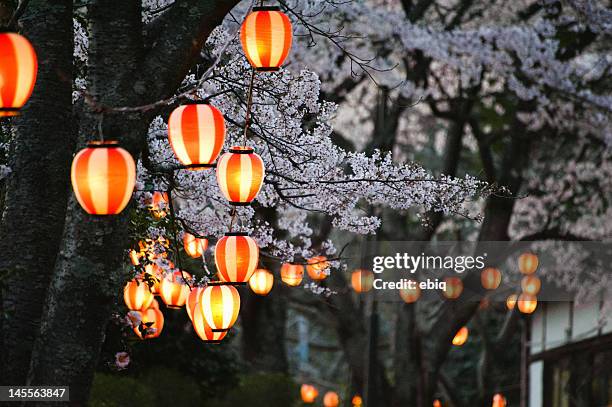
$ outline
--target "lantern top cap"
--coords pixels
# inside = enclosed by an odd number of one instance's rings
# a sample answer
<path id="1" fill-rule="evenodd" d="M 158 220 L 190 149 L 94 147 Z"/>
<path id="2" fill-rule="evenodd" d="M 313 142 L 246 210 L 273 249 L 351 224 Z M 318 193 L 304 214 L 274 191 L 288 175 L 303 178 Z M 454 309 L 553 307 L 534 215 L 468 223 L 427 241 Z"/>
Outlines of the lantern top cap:
<path id="1" fill-rule="evenodd" d="M 198 100 L 190 99 L 183 102 L 182 105 L 210 105 L 210 103 L 208 101 L 204 100 Z"/>
<path id="2" fill-rule="evenodd" d="M 227 286 L 232 287 L 233 285 L 233 283 L 226 282 L 222 281 L 210 281 L 205 288 L 207 288 L 217 286 Z"/>
<path id="3" fill-rule="evenodd" d="M 115 140 L 107 140 L 101 141 L 96 140 L 88 142 L 87 147 L 90 148 L 110 148 L 117 147 L 119 146 L 119 142 Z"/>
<path id="4" fill-rule="evenodd" d="M 262 11 L 280 11 L 280 7 L 276 6 L 256 6 L 258 7 L 253 7 L 253 12 Z"/>
<path id="5" fill-rule="evenodd" d="M 239 154 L 250 154 L 254 153 L 254 149 L 252 147 L 248 146 L 231 146 L 229 150 L 230 153 Z"/>
<path id="6" fill-rule="evenodd" d="M 226 234 L 225 232 L 225 236 L 249 236 L 247 232 L 227 232 Z"/>

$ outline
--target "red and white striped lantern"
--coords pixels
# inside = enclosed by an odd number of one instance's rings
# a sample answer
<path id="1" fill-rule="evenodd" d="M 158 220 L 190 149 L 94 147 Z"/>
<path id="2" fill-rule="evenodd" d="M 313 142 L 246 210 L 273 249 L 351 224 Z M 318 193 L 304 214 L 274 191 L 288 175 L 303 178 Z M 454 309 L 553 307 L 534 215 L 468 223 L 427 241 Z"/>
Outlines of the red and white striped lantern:
<path id="1" fill-rule="evenodd" d="M 201 296 L 204 290 L 204 287 L 192 287 L 187 298 L 185 306 L 187 312 L 190 320 L 193 320 L 194 310 L 196 306 L 200 301 Z"/>
<path id="2" fill-rule="evenodd" d="M 124 288 L 124 302 L 128 309 L 137 311 L 149 308 L 154 299 L 154 296 L 145 282 L 134 279 L 128 282 L 127 282 Z"/>
<path id="3" fill-rule="evenodd" d="M 238 291 L 232 285 L 209 285 L 204 290 L 201 297 L 200 304 L 201 310 L 204 316 L 204 320 L 211 328 L 213 332 L 227 331 L 233 326 L 237 319 L 240 308 L 240 297 Z"/>
<path id="4" fill-rule="evenodd" d="M 280 272 L 281 276 L 281 280 L 286 284 L 290 286 L 299 286 L 303 280 L 304 270 L 304 266 L 297 264 L 285 263 L 281 266 L 281 270 Z"/>
<path id="5" fill-rule="evenodd" d="M 186 279 L 191 277 L 187 272 L 175 271 L 172 274 L 162 279 L 159 288 L 160 296 L 168 308 L 180 308 L 185 304 L 190 291 L 189 287 L 183 279 L 184 274 Z"/>
<path id="6" fill-rule="evenodd" d="M 164 323 L 164 317 L 162 312 L 157 308 L 152 307 L 145 310 L 140 311 L 141 321 L 140 325 L 134 327 L 134 332 L 142 339 L 150 339 L 159 337 L 163 329 Z M 147 326 L 148 323 L 153 323 Z"/>
<path id="7" fill-rule="evenodd" d="M 231 232 L 224 235 L 217 243 L 215 249 L 215 262 L 218 272 L 220 280 L 232 284 L 244 284 L 248 282 L 257 267 L 259 259 L 259 249 L 254 239 L 250 237 L 245 233 L 239 232 Z"/>
<path id="8" fill-rule="evenodd" d="M 220 343 L 225 336 L 227 335 L 228 331 L 213 331 L 209 324 L 207 324 L 204 316 L 202 308 L 198 304 L 193 310 L 192 324 L 196 333 L 204 342 L 209 343 Z"/>
<path id="9" fill-rule="evenodd" d="M 27 102 L 31 95 L 36 81 L 37 71 L 37 57 L 34 49 L 29 41 L 22 35 L 12 32 L 4 32 L 0 34 L 0 117 L 11 116 L 18 115 L 21 107 Z"/>
<path id="10" fill-rule="evenodd" d="M 185 231 L 183 238 L 184 250 L 190 257 L 195 258 L 201 257 L 206 250 L 208 246 L 208 240 L 205 238 L 198 238 L 191 234 Z"/>
<path id="11" fill-rule="evenodd" d="M 242 46 L 245 54 L 251 65 L 259 71 L 277 71 L 287 57 L 292 43 L 292 26 L 288 17 L 277 7 L 268 6 L 266 7 L 255 7 L 242 24 L 240 36 Z"/>
<path id="12" fill-rule="evenodd" d="M 249 205 L 252 200 L 255 199 L 261 188 L 265 174 L 265 170 L 263 161 L 259 155 L 255 153 L 251 147 L 233 146 L 228 153 L 223 154 L 219 159 L 216 174 L 219 187 L 221 191 L 230 204 L 237 206 L 242 206 Z"/>

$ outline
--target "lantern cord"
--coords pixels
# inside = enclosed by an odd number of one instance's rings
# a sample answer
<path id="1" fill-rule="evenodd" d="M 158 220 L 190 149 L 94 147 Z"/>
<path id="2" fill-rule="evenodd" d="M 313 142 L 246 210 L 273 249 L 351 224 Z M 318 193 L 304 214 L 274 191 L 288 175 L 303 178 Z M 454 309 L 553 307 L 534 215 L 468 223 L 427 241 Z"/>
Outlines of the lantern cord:
<path id="1" fill-rule="evenodd" d="M 167 192 L 168 196 L 168 205 L 171 217 L 173 238 L 174 242 L 173 243 L 176 260 L 179 270 L 183 279 L 191 291 L 192 287 L 188 280 L 185 276 L 181 262 L 178 244 L 177 224 L 175 214 L 172 197 L 172 192 L 174 185 L 174 174 L 172 174 L 170 178 L 170 184 Z"/>
<path id="2" fill-rule="evenodd" d="M 22 0 L 17 7 L 11 17 L 8 23 L 7 22 L 7 27 L 11 29 L 16 28 L 16 24 L 18 19 L 23 15 L 29 2 L 29 0 Z"/>
<path id="3" fill-rule="evenodd" d="M 253 97 L 253 89 L 255 76 L 256 72 L 255 68 L 252 68 L 252 72 L 249 86 L 248 91 L 248 95 L 246 111 L 243 140 L 243 145 L 246 146 L 247 137 L 248 131 L 250 125 L 250 121 Z"/>
<path id="4" fill-rule="evenodd" d="M 236 216 L 236 214 L 237 212 L 235 207 L 233 207 L 231 213 L 231 218 L 229 228 L 229 232 L 231 233 L 232 231 Z"/>
<path id="5" fill-rule="evenodd" d="M 101 113 L 99 114 L 98 123 L 98 133 L 100 140 L 100 141 L 104 142 L 103 122 L 103 113 Z"/>

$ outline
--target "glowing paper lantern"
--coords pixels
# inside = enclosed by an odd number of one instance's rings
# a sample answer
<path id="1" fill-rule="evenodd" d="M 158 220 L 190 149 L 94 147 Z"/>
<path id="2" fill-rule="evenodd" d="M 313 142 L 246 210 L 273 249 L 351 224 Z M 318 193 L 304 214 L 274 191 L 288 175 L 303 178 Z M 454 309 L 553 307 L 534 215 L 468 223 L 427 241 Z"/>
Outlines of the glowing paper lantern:
<path id="1" fill-rule="evenodd" d="M 166 217 L 166 212 L 162 209 L 168 202 L 168 196 L 166 192 L 155 191 L 152 196 L 150 205 L 150 209 L 155 218 L 159 219 Z"/>
<path id="2" fill-rule="evenodd" d="M 513 310 L 516 305 L 516 304 L 518 297 L 516 294 L 512 294 L 507 297 L 506 304 L 508 310 Z"/>
<path id="3" fill-rule="evenodd" d="M 352 403 L 353 407 L 362 407 L 363 403 L 361 396 L 357 395 L 355 395 L 352 400 Z"/>
<path id="4" fill-rule="evenodd" d="M 288 263 L 284 263 L 281 267 L 281 280 L 285 283 L 290 286 L 296 286 L 300 285 L 303 279 L 304 271 L 304 266 L 295 264 Z"/>
<path id="5" fill-rule="evenodd" d="M 469 335 L 469 331 L 467 327 L 462 327 L 456 334 L 452 340 L 452 344 L 456 346 L 462 346 L 467 340 Z"/>
<path id="6" fill-rule="evenodd" d="M 88 147 L 78 152 L 74 158 L 71 170 L 71 179 L 74 192 L 80 205 L 87 213 L 95 215 L 110 215 L 120 213 L 128 204 L 134 188 L 136 176 L 136 167 L 133 159 L 127 151 L 119 147 L 117 141 L 105 141 L 103 142 L 90 142 Z"/>
<path id="7" fill-rule="evenodd" d="M 518 307 L 520 312 L 526 314 L 531 314 L 536 310 L 537 306 L 537 297 L 522 293 L 519 297 L 517 301 Z"/>
<path id="8" fill-rule="evenodd" d="M 418 282 L 415 281 L 414 288 L 406 287 L 407 288 L 402 288 L 399 292 L 399 294 L 403 301 L 409 304 L 415 302 L 420 298 L 421 292 Z"/>
<path id="9" fill-rule="evenodd" d="M 249 285 L 252 291 L 257 294 L 263 296 L 267 295 L 273 288 L 274 278 L 273 274 L 267 270 L 263 269 L 256 269 L 255 271 L 249 280 Z"/>
<path id="10" fill-rule="evenodd" d="M 251 65 L 259 71 L 274 71 L 278 70 L 285 60 L 291 47 L 292 39 L 292 28 L 290 20 L 284 13 L 280 12 L 278 7 L 254 7 L 253 12 L 249 14 L 243 23 L 241 29 L 240 38 L 244 52 Z"/>
<path id="11" fill-rule="evenodd" d="M 137 266 L 140 264 L 139 255 L 135 250 L 130 250 L 129 253 L 130 260 L 132 264 L 132 265 Z"/>
<path id="12" fill-rule="evenodd" d="M 23 36 L 19 34 L 11 32 L 1 32 L 0 38 L 0 117 L 13 116 L 18 115 L 21 107 L 27 102 L 31 95 L 36 81 L 37 71 L 37 57 L 34 49 L 29 41 Z"/>
<path id="13" fill-rule="evenodd" d="M 442 407 L 442 404 L 440 400 L 436 399 L 433 403 L 433 407 Z"/>
<path id="14" fill-rule="evenodd" d="M 460 278 L 456 277 L 448 277 L 443 280 L 446 283 L 446 287 L 443 292 L 444 296 L 449 299 L 457 299 L 461 294 L 463 290 L 463 283 Z"/>
<path id="15" fill-rule="evenodd" d="M 521 281 L 521 286 L 523 293 L 533 296 L 535 296 L 540 292 L 541 286 L 541 281 L 537 276 L 533 275 L 526 275 Z"/>
<path id="16" fill-rule="evenodd" d="M 215 247 L 215 263 L 219 277 L 223 282 L 241 284 L 248 282 L 255 270 L 259 261 L 259 249 L 254 239 L 242 232 L 227 233 L 218 241 Z"/>
<path id="17" fill-rule="evenodd" d="M 217 168 L 217 181 L 221 191 L 230 204 L 237 206 L 242 206 L 249 205 L 259 192 L 263 183 L 265 172 L 264 164 L 261 158 L 251 147 L 233 146 L 229 151 L 220 157 Z"/>
<path id="18" fill-rule="evenodd" d="M 324 280 L 327 276 L 327 270 L 329 269 L 330 265 L 325 256 L 316 256 L 308 260 L 307 271 L 310 278 L 315 281 L 319 281 Z"/>
<path id="19" fill-rule="evenodd" d="M 164 317 L 162 312 L 157 308 L 149 308 L 143 311 L 140 311 L 141 318 L 141 322 L 140 326 L 134 327 L 134 332 L 142 339 L 150 339 L 158 337 L 161 333 L 163 329 L 164 323 Z"/>
<path id="20" fill-rule="evenodd" d="M 202 307 L 197 303 L 193 310 L 192 324 L 196 333 L 204 342 L 211 343 L 220 343 L 226 336 L 228 331 L 214 331 L 206 322 L 203 312 Z"/>
<path id="21" fill-rule="evenodd" d="M 213 332 L 226 331 L 233 326 L 237 319 L 240 308 L 240 297 L 238 291 L 232 285 L 209 285 L 204 290 L 201 297 L 200 306 L 206 322 L 211 328 Z"/>
<path id="22" fill-rule="evenodd" d="M 159 286 L 160 295 L 167 307 L 177 309 L 185 305 L 188 296 L 190 292 L 189 287 L 183 279 L 183 273 L 187 279 L 191 277 L 187 272 L 175 271 L 163 278 Z"/>
<path id="23" fill-rule="evenodd" d="M 318 391 L 314 386 L 307 384 L 303 384 L 301 387 L 300 392 L 303 403 L 310 404 L 314 403 L 318 395 Z"/>
<path id="24" fill-rule="evenodd" d="M 340 401 L 339 398 L 338 394 L 332 391 L 330 391 L 325 394 L 323 401 L 324 406 L 327 407 L 336 407 L 338 406 Z"/>
<path id="25" fill-rule="evenodd" d="M 493 398 L 493 400 L 492 407 L 506 407 L 507 403 L 506 399 L 503 395 L 499 394 L 495 394 Z"/>
<path id="26" fill-rule="evenodd" d="M 354 290 L 358 293 L 362 293 L 370 291 L 373 287 L 374 274 L 371 271 L 363 269 L 358 269 L 353 271 L 351 277 L 351 284 Z"/>
<path id="27" fill-rule="evenodd" d="M 481 282 L 484 289 L 490 290 L 494 290 L 498 288 L 501 283 L 502 276 L 500 271 L 497 268 L 489 267 L 484 269 L 481 273 Z"/>
<path id="28" fill-rule="evenodd" d="M 224 144 L 226 131 L 224 118 L 220 111 L 214 107 L 207 104 L 195 103 L 178 107 L 171 113 L 168 123 L 168 137 L 172 148 L 179 161 L 189 169 L 199 169 L 213 167 L 216 160 Z"/>
<path id="29" fill-rule="evenodd" d="M 126 306 L 131 310 L 137 311 L 149 308 L 150 305 L 154 299 L 154 297 L 146 283 L 134 279 L 127 283 L 124 288 L 124 301 Z"/>
<path id="30" fill-rule="evenodd" d="M 204 287 L 192 287 L 187 298 L 185 306 L 187 312 L 190 319 L 193 321 L 194 308 L 196 308 L 196 305 L 200 302 L 201 296 L 204 290 Z"/>
<path id="31" fill-rule="evenodd" d="M 527 275 L 535 273 L 539 265 L 539 261 L 537 255 L 530 253 L 523 253 L 519 258 L 519 269 L 521 273 Z"/>
<path id="32" fill-rule="evenodd" d="M 198 238 L 191 234 L 186 231 L 183 236 L 183 242 L 185 251 L 190 257 L 195 258 L 201 257 L 206 250 L 208 246 L 208 240 L 204 238 Z"/>

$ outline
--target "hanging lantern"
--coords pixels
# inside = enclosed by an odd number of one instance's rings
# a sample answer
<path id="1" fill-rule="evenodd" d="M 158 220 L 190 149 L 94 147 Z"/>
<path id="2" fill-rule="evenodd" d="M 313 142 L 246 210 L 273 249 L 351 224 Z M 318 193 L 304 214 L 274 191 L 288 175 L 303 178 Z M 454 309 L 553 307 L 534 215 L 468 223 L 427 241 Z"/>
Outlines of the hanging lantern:
<path id="1" fill-rule="evenodd" d="M 420 297 L 421 293 L 421 290 L 419 286 L 418 282 L 414 282 L 414 288 L 408 288 L 410 287 L 403 288 L 399 290 L 399 294 L 403 301 L 408 304 L 416 302 Z M 413 280 L 408 280 L 411 281 Z"/>
<path id="2" fill-rule="evenodd" d="M 188 296 L 191 290 L 184 280 L 183 273 L 187 279 L 191 277 L 187 272 L 175 271 L 163 278 L 159 286 L 160 295 L 167 307 L 177 309 L 185 305 Z"/>
<path id="3" fill-rule="evenodd" d="M 292 26 L 289 18 L 276 7 L 254 7 L 253 12 L 248 15 L 242 25 L 241 29 L 240 38 L 244 52 L 251 65 L 259 71 L 276 71 L 283 63 L 288 55 L 292 41 Z"/>
<path id="4" fill-rule="evenodd" d="M 228 331 L 214 331 L 206 322 L 203 312 L 202 308 L 199 303 L 193 308 L 193 312 L 192 323 L 193 327 L 198 336 L 205 342 L 210 343 L 220 343 L 226 336 Z"/>
<path id="5" fill-rule="evenodd" d="M 521 286 L 523 293 L 533 296 L 536 296 L 540 292 L 541 286 L 541 281 L 537 276 L 533 275 L 528 275 L 523 277 L 521 281 Z"/>
<path id="6" fill-rule="evenodd" d="M 519 269 L 521 273 L 527 275 L 535 273 L 537 269 L 539 264 L 539 260 L 536 254 L 530 253 L 524 253 L 519 256 Z"/>
<path id="7" fill-rule="evenodd" d="M 446 284 L 443 294 L 446 298 L 451 299 L 457 299 L 461 294 L 463 290 L 463 283 L 460 278 L 456 277 L 448 277 L 443 280 Z"/>
<path id="8" fill-rule="evenodd" d="M 516 305 L 516 304 L 518 297 L 516 294 L 512 294 L 507 297 L 506 304 L 508 310 L 513 310 Z"/>
<path id="9" fill-rule="evenodd" d="M 149 206 L 149 208 L 155 218 L 158 219 L 164 218 L 166 215 L 165 207 L 168 202 L 168 194 L 165 192 L 155 191 L 152 196 Z"/>
<path id="10" fill-rule="evenodd" d="M 134 332 L 142 339 L 150 339 L 159 337 L 163 329 L 164 323 L 164 317 L 162 312 L 157 308 L 149 308 L 141 312 L 140 310 L 141 322 L 139 326 L 134 327 Z"/>
<path id="11" fill-rule="evenodd" d="M 74 192 L 79 203 L 86 212 L 93 215 L 111 215 L 120 213 L 128 204 L 134 188 L 136 176 L 136 167 L 132 156 L 125 150 L 119 147 L 117 141 L 89 142 L 88 147 L 78 152 L 74 158 L 71 170 L 71 179 Z"/>
<path id="12" fill-rule="evenodd" d="M 481 273 L 481 282 L 484 289 L 490 290 L 494 290 L 498 288 L 501 283 L 502 276 L 500 271 L 497 268 L 489 267 L 484 269 Z"/>
<path id="13" fill-rule="evenodd" d="M 206 250 L 208 246 L 208 240 L 204 238 L 198 238 L 191 234 L 186 231 L 183 236 L 183 242 L 185 251 L 190 257 L 195 258 L 201 257 Z"/>
<path id="14" fill-rule="evenodd" d="M 209 285 L 204 290 L 201 297 L 200 306 L 206 322 L 214 332 L 227 331 L 233 326 L 237 319 L 240 308 L 240 297 L 238 291 L 232 285 Z"/>
<path id="15" fill-rule="evenodd" d="M 338 406 L 340 401 L 337 393 L 332 391 L 330 391 L 325 394 L 323 401 L 324 406 L 327 407 L 336 407 Z"/>
<path id="16" fill-rule="evenodd" d="M 248 282 L 255 270 L 259 261 L 259 249 L 254 239 L 249 237 L 247 233 L 239 232 L 231 232 L 224 235 L 217 243 L 215 247 L 215 264 L 221 281 L 234 284 L 245 284 Z"/>
<path id="17" fill-rule="evenodd" d="M 370 271 L 365 269 L 358 269 L 353 271 L 351 277 L 351 284 L 354 290 L 358 293 L 362 293 L 370 291 L 373 287 L 374 274 Z"/>
<path id="18" fill-rule="evenodd" d="M 256 269 L 255 271 L 249 280 L 249 285 L 252 291 L 257 294 L 263 296 L 267 295 L 273 288 L 274 278 L 273 274 L 267 270 L 263 269 Z"/>
<path id="19" fill-rule="evenodd" d="M 307 384 L 303 384 L 301 387 L 300 392 L 303 403 L 310 404 L 314 403 L 318 395 L 318 391 L 314 386 Z"/>
<path id="20" fill-rule="evenodd" d="M 204 287 L 192 287 L 187 298 L 185 306 L 187 312 L 189 317 L 189 319 L 193 321 L 194 309 L 200 301 L 202 293 L 203 293 Z"/>
<path id="21" fill-rule="evenodd" d="M 441 401 L 437 399 L 433 401 L 433 407 L 443 407 Z"/>
<path id="22" fill-rule="evenodd" d="M 154 299 L 154 297 L 146 283 L 133 279 L 126 284 L 124 288 L 124 302 L 128 309 L 137 311 L 149 308 L 150 304 Z"/>
<path id="23" fill-rule="evenodd" d="M 0 117 L 13 116 L 18 115 L 20 110 L 30 97 L 36 81 L 37 71 L 37 57 L 34 49 L 29 41 L 22 35 L 12 32 L 0 32 Z"/>
<path id="24" fill-rule="evenodd" d="M 352 403 L 353 407 L 362 407 L 363 403 L 362 397 L 358 395 L 355 395 L 352 400 Z"/>
<path id="25" fill-rule="evenodd" d="M 261 188 L 265 174 L 264 164 L 261 158 L 251 147 L 233 146 L 229 151 L 220 157 L 217 168 L 217 181 L 221 191 L 231 205 L 240 206 L 247 206 L 256 197 Z"/>
<path id="26" fill-rule="evenodd" d="M 216 160 L 224 144 L 226 131 L 224 117 L 218 109 L 210 105 L 201 103 L 194 103 L 180 106 L 171 113 L 168 122 L 168 137 L 172 148 L 179 161 L 189 169 L 200 169 L 213 167 Z"/>
<path id="27" fill-rule="evenodd" d="M 326 279 L 327 275 L 330 265 L 325 256 L 316 256 L 309 259 L 307 267 L 307 272 L 310 278 L 315 281 L 320 281 Z"/>
<path id="28" fill-rule="evenodd" d="M 507 403 L 506 399 L 503 395 L 499 394 L 495 394 L 493 398 L 493 400 L 492 407 L 506 407 Z"/>
<path id="29" fill-rule="evenodd" d="M 517 301 L 518 307 L 520 312 L 526 314 L 531 314 L 536 310 L 537 306 L 537 297 L 523 293 L 519 296 Z"/>
<path id="30" fill-rule="evenodd" d="M 129 251 L 129 257 L 132 264 L 132 265 L 136 266 L 140 265 L 139 254 L 133 249 Z"/>
<path id="31" fill-rule="evenodd" d="M 469 331 L 467 327 L 462 327 L 456 334 L 452 340 L 452 344 L 456 346 L 462 346 L 467 340 L 469 335 Z"/>
<path id="32" fill-rule="evenodd" d="M 281 280 L 285 283 L 290 286 L 299 286 L 303 280 L 304 270 L 304 266 L 295 264 L 288 263 L 284 263 L 281 267 Z"/>

